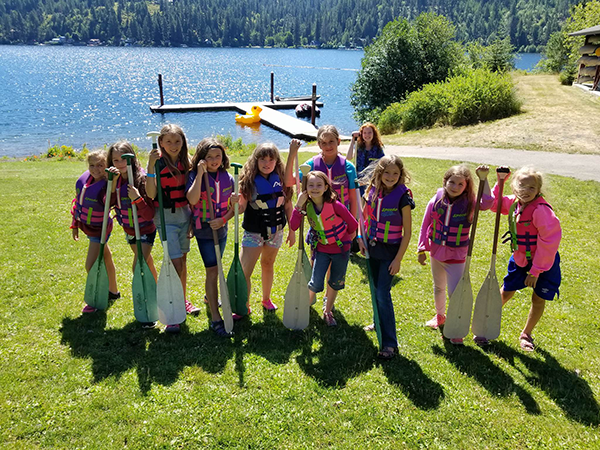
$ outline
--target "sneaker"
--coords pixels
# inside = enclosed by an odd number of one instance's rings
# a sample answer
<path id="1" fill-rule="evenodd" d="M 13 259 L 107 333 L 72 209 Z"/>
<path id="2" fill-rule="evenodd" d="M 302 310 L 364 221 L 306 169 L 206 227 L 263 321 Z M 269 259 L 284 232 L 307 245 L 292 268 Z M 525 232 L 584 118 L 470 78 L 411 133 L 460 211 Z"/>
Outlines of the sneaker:
<path id="1" fill-rule="evenodd" d="M 274 304 L 270 298 L 266 300 L 264 300 L 262 301 L 262 305 L 264 309 L 271 311 L 278 309 L 278 307 Z"/>
<path id="2" fill-rule="evenodd" d="M 180 324 L 174 324 L 172 325 L 167 325 L 164 332 L 172 334 L 176 334 L 180 333 Z"/>
<path id="3" fill-rule="evenodd" d="M 323 314 L 323 318 L 328 326 L 333 327 L 333 326 L 337 326 L 337 323 L 332 313 L 331 312 L 327 313 L 326 312 Z"/>
<path id="4" fill-rule="evenodd" d="M 445 323 L 446 317 L 445 315 L 436 314 L 433 318 L 426 322 L 426 326 L 431 328 L 433 329 L 437 329 L 437 328 Z"/>
<path id="5" fill-rule="evenodd" d="M 82 311 L 82 313 L 93 313 L 97 311 L 98 311 L 98 309 L 86 304 L 83 308 Z"/>
<path id="6" fill-rule="evenodd" d="M 490 343 L 490 341 L 486 338 L 482 336 L 474 336 L 473 339 L 474 343 L 479 346 L 481 347 L 488 346 Z"/>
<path id="7" fill-rule="evenodd" d="M 236 321 L 243 319 L 243 318 L 247 316 L 241 315 L 239 315 L 235 313 L 233 313 L 232 316 L 233 320 Z M 252 308 L 248 307 L 248 317 L 251 313 L 251 309 Z"/>
<path id="8" fill-rule="evenodd" d="M 141 328 L 147 330 L 152 329 L 156 327 L 156 322 L 140 322 Z"/>
<path id="9" fill-rule="evenodd" d="M 200 311 L 200 309 L 196 307 L 190 302 L 187 300 L 185 300 L 185 305 L 186 313 L 190 315 L 198 316 Z"/>
<path id="10" fill-rule="evenodd" d="M 460 346 L 463 345 L 463 338 L 452 338 L 451 340 L 450 338 L 450 343 L 454 345 Z"/>
<path id="11" fill-rule="evenodd" d="M 323 298 L 323 311 L 325 311 L 327 302 L 327 298 L 325 295 Z M 331 313 L 332 311 L 332 313 L 336 311 L 335 306 L 336 305 L 332 305 Z"/>
<path id="12" fill-rule="evenodd" d="M 120 292 L 114 293 L 113 293 L 109 291 L 109 300 L 116 300 L 120 298 L 121 296 Z"/>
<path id="13" fill-rule="evenodd" d="M 211 321 L 210 324 L 210 328 L 214 331 L 217 336 L 224 337 L 230 337 L 234 334 L 232 333 L 228 333 L 225 329 L 223 320 L 219 320 L 221 321 Z"/>
<path id="14" fill-rule="evenodd" d="M 364 327 L 363 328 L 364 331 L 369 331 L 367 332 L 375 331 L 375 324 L 373 323 Z"/>

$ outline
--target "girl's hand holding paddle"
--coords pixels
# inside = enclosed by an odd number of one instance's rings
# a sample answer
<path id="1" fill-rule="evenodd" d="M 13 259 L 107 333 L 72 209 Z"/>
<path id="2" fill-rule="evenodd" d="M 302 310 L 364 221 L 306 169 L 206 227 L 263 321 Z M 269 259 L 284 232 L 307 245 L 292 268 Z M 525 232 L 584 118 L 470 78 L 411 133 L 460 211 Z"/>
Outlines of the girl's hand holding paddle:
<path id="1" fill-rule="evenodd" d="M 206 171 L 207 164 L 205 160 L 200 160 L 197 165 L 197 177 L 201 178 L 202 177 Z"/>
<path id="2" fill-rule="evenodd" d="M 213 220 L 211 220 L 208 222 L 212 230 L 217 230 L 221 228 L 225 225 L 225 222 L 223 218 L 216 218 Z"/>
<path id="3" fill-rule="evenodd" d="M 508 166 L 499 166 L 497 169 L 497 176 L 498 180 L 500 180 L 508 178 L 510 175 L 510 170 Z"/>
<path id="4" fill-rule="evenodd" d="M 129 197 L 132 201 L 136 200 L 141 196 L 138 189 L 132 184 L 128 184 L 128 189 L 127 187 Z"/>
<path id="5" fill-rule="evenodd" d="M 359 247 L 360 251 L 363 256 L 365 256 L 365 248 L 364 243 L 362 238 L 360 238 L 357 240 Z"/>
<path id="6" fill-rule="evenodd" d="M 159 149 L 157 147 L 156 149 L 152 149 L 149 154 L 148 167 L 148 173 L 153 173 L 156 161 L 161 158 L 161 153 Z"/>
<path id="7" fill-rule="evenodd" d="M 308 194 L 306 191 L 302 191 L 299 196 L 296 205 L 296 209 L 301 210 L 303 209 L 308 199 Z"/>
<path id="8" fill-rule="evenodd" d="M 301 145 L 301 141 L 297 139 L 292 139 L 290 142 L 289 150 L 290 154 L 291 154 L 295 155 L 298 151 Z"/>
<path id="9" fill-rule="evenodd" d="M 476 174 L 481 181 L 485 180 L 487 177 L 489 173 L 489 166 L 485 165 L 481 165 L 476 168 Z"/>

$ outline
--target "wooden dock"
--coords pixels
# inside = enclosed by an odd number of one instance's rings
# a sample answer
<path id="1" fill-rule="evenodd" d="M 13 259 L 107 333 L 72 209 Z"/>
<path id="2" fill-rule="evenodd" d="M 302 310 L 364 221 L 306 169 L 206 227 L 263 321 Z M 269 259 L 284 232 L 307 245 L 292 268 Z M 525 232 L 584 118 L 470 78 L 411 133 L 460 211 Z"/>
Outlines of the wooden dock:
<path id="1" fill-rule="evenodd" d="M 310 122 L 276 111 L 280 109 L 294 109 L 298 104 L 311 102 L 303 100 L 299 101 L 252 102 L 230 102 L 195 104 L 186 104 L 158 105 L 150 106 L 151 112 L 156 113 L 189 112 L 206 111 L 235 111 L 245 114 L 254 105 L 259 105 L 262 109 L 260 114 L 261 122 L 291 137 L 306 140 L 316 140 L 317 130 Z M 323 102 L 317 100 L 316 105 L 322 108 Z"/>

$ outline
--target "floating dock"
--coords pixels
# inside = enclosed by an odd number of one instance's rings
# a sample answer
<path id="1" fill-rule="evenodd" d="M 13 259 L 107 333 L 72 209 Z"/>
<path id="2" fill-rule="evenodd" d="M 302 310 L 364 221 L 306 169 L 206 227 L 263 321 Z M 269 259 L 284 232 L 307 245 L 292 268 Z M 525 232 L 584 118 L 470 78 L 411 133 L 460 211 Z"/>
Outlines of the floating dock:
<path id="1" fill-rule="evenodd" d="M 304 103 L 311 103 L 311 100 L 293 100 L 295 101 L 253 102 L 227 102 L 217 103 L 157 105 L 150 106 L 150 110 L 154 113 L 160 113 L 212 111 L 236 111 L 244 114 L 251 109 L 252 106 L 257 105 L 262 108 L 260 115 L 261 122 L 291 137 L 306 140 L 315 140 L 317 135 L 317 128 L 307 121 L 293 117 L 278 111 L 281 109 L 295 109 L 297 105 Z M 316 105 L 322 108 L 323 102 L 317 101 Z"/>

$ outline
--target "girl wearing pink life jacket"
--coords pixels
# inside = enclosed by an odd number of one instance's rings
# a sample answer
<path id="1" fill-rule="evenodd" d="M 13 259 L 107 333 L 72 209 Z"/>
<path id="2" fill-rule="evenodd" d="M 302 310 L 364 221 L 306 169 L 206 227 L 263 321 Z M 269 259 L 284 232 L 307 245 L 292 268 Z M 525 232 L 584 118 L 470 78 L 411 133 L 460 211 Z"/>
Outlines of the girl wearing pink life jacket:
<path id="1" fill-rule="evenodd" d="M 526 323 L 519 337 L 521 350 L 533 351 L 535 347 L 531 333 L 543 314 L 546 301 L 551 301 L 558 295 L 561 281 L 560 258 L 558 250 L 562 234 L 560 223 L 552 208 L 544 198 L 542 191 L 543 179 L 541 173 L 530 167 L 524 167 L 516 172 L 511 184 L 514 195 L 503 196 L 501 213 L 509 216 L 509 228 L 508 237 L 505 242 L 510 241 L 513 253 L 509 260 L 508 267 L 501 292 L 503 305 L 514 296 L 515 291 L 528 287 L 533 288 L 532 303 Z M 497 208 L 498 185 L 493 188 L 494 201 L 493 210 Z M 498 173 L 498 177 L 508 177 L 510 173 Z"/>
<path id="2" fill-rule="evenodd" d="M 363 213 L 364 229 L 369 247 L 370 260 L 375 288 L 377 293 L 378 321 L 381 327 L 382 343 L 382 350 L 378 353 L 378 357 L 385 360 L 392 359 L 397 351 L 396 323 L 391 293 L 391 288 L 394 275 L 399 273 L 402 260 L 410 243 L 412 228 L 412 211 L 415 207 L 411 191 L 405 186 L 409 179 L 409 175 L 402 161 L 398 156 L 392 155 L 383 157 L 375 163 L 371 174 L 367 175 L 368 185 L 365 196 L 365 207 Z M 364 240 L 359 238 L 358 243 L 362 253 L 365 254 Z M 374 324 L 364 328 L 368 331 L 374 330 Z"/>
<path id="3" fill-rule="evenodd" d="M 210 328 L 219 336 L 226 337 L 231 335 L 225 331 L 224 322 L 220 314 L 218 304 L 218 268 L 212 229 L 217 230 L 220 250 L 222 257 L 227 241 L 227 221 L 233 217 L 234 209 L 230 205 L 230 200 L 233 194 L 233 201 L 237 201 L 234 192 L 234 180 L 227 170 L 230 164 L 224 145 L 214 138 L 205 138 L 198 145 L 191 162 L 191 169 L 188 175 L 186 196 L 192 208 L 192 227 L 206 271 L 205 286 L 205 301 L 209 306 L 211 314 Z M 204 173 L 208 173 L 211 194 L 207 194 L 204 178 Z M 212 202 L 215 218 L 211 221 L 209 201 Z"/>
<path id="4" fill-rule="evenodd" d="M 436 329 L 445 323 L 446 295 L 445 290 L 451 296 L 463 274 L 469 241 L 469 232 L 475 208 L 476 198 L 472 174 L 469 168 L 464 165 L 450 167 L 443 177 L 443 186 L 429 202 L 425 210 L 418 241 L 418 261 L 421 265 L 425 265 L 427 259 L 426 252 L 430 251 L 436 313 L 432 319 L 426 322 L 426 326 Z M 492 205 L 493 201 L 487 177 L 489 170 L 488 166 L 482 165 L 476 168 L 476 173 L 480 181 L 484 183 L 484 192 L 480 204 L 480 210 L 488 210 Z M 458 345 L 463 343 L 463 339 L 450 339 L 451 343 Z"/>
<path id="5" fill-rule="evenodd" d="M 106 167 L 106 153 L 103 149 L 87 154 L 88 170 L 82 174 L 76 183 L 76 194 L 71 212 L 73 218 L 71 226 L 73 239 L 78 242 L 80 229 L 86 234 L 89 240 L 89 246 L 85 264 L 86 272 L 89 272 L 99 255 L 102 230 L 102 226 L 106 196 L 107 184 L 105 171 Z M 104 248 L 104 259 L 109 280 L 109 299 L 114 300 L 120 298 L 116 280 L 116 271 L 109 247 L 107 243 Z M 93 306 L 85 305 L 82 312 L 90 313 L 97 311 Z M 112 220 L 109 216 L 106 240 L 107 242 L 112 228 Z"/>
<path id="6" fill-rule="evenodd" d="M 323 291 L 326 273 L 331 269 L 326 294 L 327 300 L 324 307 L 323 317 L 328 326 L 337 326 L 332 310 L 338 291 L 345 287 L 345 276 L 349 259 L 350 248 L 352 237 L 358 228 L 358 222 L 343 204 L 337 200 L 337 195 L 333 189 L 329 177 L 321 171 L 312 171 L 307 174 L 306 189 L 299 196 L 290 221 L 290 227 L 293 231 L 299 228 L 302 215 L 306 215 L 316 239 L 314 245 L 315 259 L 313 264 L 311 280 L 308 284 L 310 295 L 310 303 L 314 305 L 316 293 Z"/>

